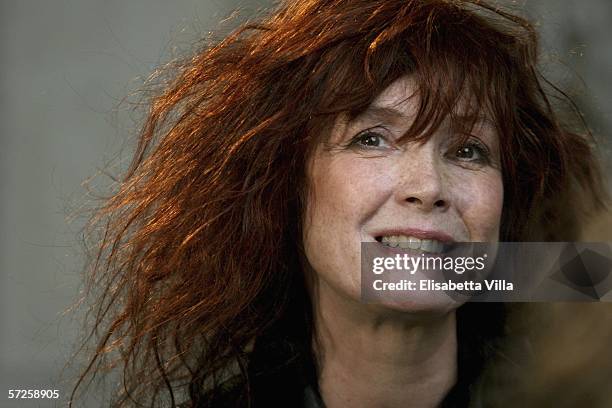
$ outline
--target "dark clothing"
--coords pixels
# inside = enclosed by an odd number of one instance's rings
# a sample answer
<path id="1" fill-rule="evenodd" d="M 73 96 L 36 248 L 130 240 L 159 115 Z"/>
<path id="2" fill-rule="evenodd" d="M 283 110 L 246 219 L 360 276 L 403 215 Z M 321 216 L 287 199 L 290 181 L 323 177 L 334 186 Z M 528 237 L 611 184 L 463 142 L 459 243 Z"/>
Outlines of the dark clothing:
<path id="1" fill-rule="evenodd" d="M 312 408 L 324 408 L 325 406 L 318 391 L 315 369 L 308 354 L 298 349 L 295 344 L 277 340 L 263 338 L 258 341 L 252 354 L 248 369 L 250 381 L 251 405 L 248 404 L 245 381 L 228 381 L 222 392 L 213 399 L 203 404 L 197 404 L 198 407 L 250 407 L 254 408 L 281 407 Z M 460 382 L 448 394 L 441 407 L 446 408 L 462 408 L 469 406 L 469 394 L 465 385 Z"/>
<path id="2" fill-rule="evenodd" d="M 317 376 L 310 345 L 311 333 L 302 330 L 309 325 L 300 324 L 299 319 L 294 319 L 295 323 L 291 321 L 278 324 L 258 339 L 250 355 L 248 365 L 248 381 L 242 375 L 226 382 L 224 387 L 213 397 L 199 399 L 194 405 L 199 408 L 240 407 L 263 408 L 273 407 L 324 408 L 324 404 L 319 394 Z M 495 341 L 503 331 L 505 313 L 504 304 L 489 303 L 484 305 L 474 304 L 465 304 L 457 310 L 458 372 L 458 381 L 442 402 L 441 408 L 478 408 L 482 406 L 476 385 L 485 363 L 490 360 L 495 353 Z M 410 401 L 405 406 L 410 407 Z"/>

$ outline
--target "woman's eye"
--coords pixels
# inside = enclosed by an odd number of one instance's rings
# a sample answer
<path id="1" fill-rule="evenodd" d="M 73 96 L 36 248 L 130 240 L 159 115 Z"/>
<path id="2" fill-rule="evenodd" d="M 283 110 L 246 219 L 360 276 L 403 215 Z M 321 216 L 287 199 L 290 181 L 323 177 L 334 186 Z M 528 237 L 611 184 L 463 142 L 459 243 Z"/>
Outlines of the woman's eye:
<path id="1" fill-rule="evenodd" d="M 467 162 L 484 163 L 488 163 L 489 159 L 489 153 L 487 148 L 479 143 L 474 141 L 472 141 L 460 146 L 455 153 L 455 158 L 461 161 Z"/>
<path id="2" fill-rule="evenodd" d="M 351 141 L 350 145 L 368 148 L 373 148 L 390 147 L 386 140 L 384 136 L 379 133 L 372 131 L 364 131 L 354 137 Z"/>

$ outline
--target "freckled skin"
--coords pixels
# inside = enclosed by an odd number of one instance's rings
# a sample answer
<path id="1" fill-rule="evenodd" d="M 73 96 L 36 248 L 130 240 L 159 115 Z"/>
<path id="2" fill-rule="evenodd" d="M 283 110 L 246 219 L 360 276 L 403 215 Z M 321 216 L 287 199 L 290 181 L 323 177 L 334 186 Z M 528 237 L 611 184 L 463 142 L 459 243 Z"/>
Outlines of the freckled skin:
<path id="1" fill-rule="evenodd" d="M 377 98 L 373 106 L 397 109 L 403 116 L 390 119 L 358 118 L 349 123 L 341 118 L 335 123 L 328 143 L 319 146 L 309 164 L 308 172 L 310 197 L 307 207 L 304 232 L 306 258 L 317 278 L 336 295 L 359 302 L 360 292 L 360 241 L 374 241 L 374 231 L 384 228 L 402 227 L 441 231 L 450 235 L 457 241 L 494 242 L 498 240 L 503 199 L 502 175 L 498 165 L 499 157 L 497 135 L 492 127 L 478 124 L 472 133 L 489 149 L 490 162 L 479 163 L 455 157 L 456 148 L 451 149 L 449 126 L 443 126 L 424 144 L 409 142 L 400 146 L 392 145 L 411 125 L 418 101 L 411 77 L 403 77 L 396 81 Z M 352 138 L 364 130 L 374 126 L 386 140 L 381 147 L 371 148 L 362 144 L 348 146 Z M 450 305 L 437 305 L 445 310 Z M 410 306 L 405 306 L 406 311 L 411 311 Z"/>

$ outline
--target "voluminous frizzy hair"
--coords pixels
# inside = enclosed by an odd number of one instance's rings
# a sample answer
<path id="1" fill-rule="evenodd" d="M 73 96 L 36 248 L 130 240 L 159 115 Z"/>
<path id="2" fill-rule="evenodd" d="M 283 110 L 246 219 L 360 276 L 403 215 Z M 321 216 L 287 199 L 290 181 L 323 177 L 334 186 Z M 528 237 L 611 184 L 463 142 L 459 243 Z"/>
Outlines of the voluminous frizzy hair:
<path id="1" fill-rule="evenodd" d="M 338 115 L 358 116 L 390 83 L 407 74 L 415 78 L 419 98 L 418 115 L 409 133 L 415 138 L 429 137 L 446 118 L 456 119 L 454 110 L 460 98 L 469 95 L 470 116 L 489 115 L 499 135 L 504 191 L 500 241 L 575 240 L 582 215 L 602 204 L 602 185 L 588 130 L 582 134 L 567 130 L 555 112 L 553 102 L 566 97 L 543 79 L 537 70 L 538 48 L 536 30 L 527 20 L 482 1 L 424 0 L 304 0 L 282 3 L 260 20 L 243 24 L 221 41 L 209 43 L 180 65 L 171 84 L 153 98 L 131 165 L 113 194 L 98 210 L 91 229 L 102 233 L 87 272 L 87 297 L 91 299 L 91 358 L 73 392 L 73 397 L 98 374 L 115 369 L 122 380 L 113 399 L 113 406 L 197 404 L 234 376 L 243 377 L 241 390 L 249 401 L 248 355 L 256 339 L 279 322 L 288 321 L 304 328 L 305 344 L 311 343 L 312 319 L 300 261 L 303 211 L 307 194 L 306 164 Z M 504 334 L 504 307 L 466 305 L 459 309 L 460 385 L 469 390 L 492 351 L 491 343 Z M 456 120 L 457 131 L 469 131 L 470 123 Z M 461 345 L 470 343 L 471 354 L 463 353 Z M 476 324 L 486 315 L 490 325 Z"/>

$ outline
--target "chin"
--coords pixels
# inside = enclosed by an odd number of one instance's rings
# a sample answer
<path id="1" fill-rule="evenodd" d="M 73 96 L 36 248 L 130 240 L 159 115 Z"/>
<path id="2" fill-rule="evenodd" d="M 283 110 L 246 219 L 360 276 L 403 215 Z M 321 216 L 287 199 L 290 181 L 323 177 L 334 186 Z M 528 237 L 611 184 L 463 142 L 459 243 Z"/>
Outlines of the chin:
<path id="1" fill-rule="evenodd" d="M 376 299 L 368 299 L 365 301 L 360 297 L 358 300 L 370 308 L 381 311 L 396 312 L 419 315 L 443 315 L 453 311 L 465 303 L 465 299 L 454 298 L 448 295 L 443 291 L 421 291 L 407 292 L 400 291 L 396 292 L 384 292 Z"/>

